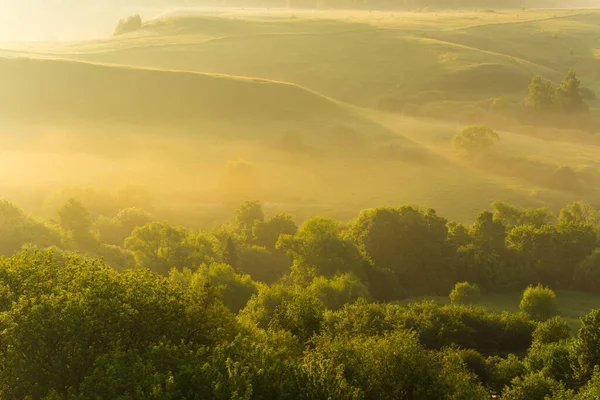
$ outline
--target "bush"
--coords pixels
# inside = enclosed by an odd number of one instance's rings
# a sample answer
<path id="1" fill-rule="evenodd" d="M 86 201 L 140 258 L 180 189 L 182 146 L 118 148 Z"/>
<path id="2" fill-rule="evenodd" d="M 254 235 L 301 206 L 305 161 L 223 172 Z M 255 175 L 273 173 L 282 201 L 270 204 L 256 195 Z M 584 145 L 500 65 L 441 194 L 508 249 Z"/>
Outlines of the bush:
<path id="1" fill-rule="evenodd" d="M 472 284 L 468 282 L 461 282 L 456 284 L 449 296 L 450 299 L 453 304 L 462 304 L 464 305 L 475 304 L 479 302 L 481 295 L 480 290 L 477 284 Z"/>
<path id="2" fill-rule="evenodd" d="M 122 35 L 128 33 L 135 31 L 141 28 L 142 24 L 142 20 L 139 14 L 137 14 L 132 16 L 125 18 L 120 19 L 118 24 L 114 32 L 114 36 Z"/>
<path id="3" fill-rule="evenodd" d="M 478 152 L 487 150 L 500 140 L 497 133 L 486 126 L 479 125 L 477 126 L 470 126 L 464 129 L 460 132 L 452 139 L 452 143 L 455 147 L 466 150 L 470 152 Z"/>
<path id="4" fill-rule="evenodd" d="M 520 309 L 536 320 L 540 321 L 544 321 L 558 314 L 555 291 L 541 285 L 541 284 L 536 287 L 530 286 L 524 291 L 520 305 Z"/>

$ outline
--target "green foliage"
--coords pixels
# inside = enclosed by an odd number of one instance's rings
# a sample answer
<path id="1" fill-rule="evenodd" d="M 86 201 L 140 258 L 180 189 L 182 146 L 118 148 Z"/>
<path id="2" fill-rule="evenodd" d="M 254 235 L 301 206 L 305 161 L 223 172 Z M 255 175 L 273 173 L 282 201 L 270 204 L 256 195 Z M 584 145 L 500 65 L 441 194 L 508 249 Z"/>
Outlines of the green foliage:
<path id="1" fill-rule="evenodd" d="M 478 285 L 467 282 L 458 282 L 455 286 L 449 296 L 451 303 L 456 304 L 465 304 L 463 305 L 475 304 L 479 302 L 481 295 Z"/>
<path id="2" fill-rule="evenodd" d="M 414 335 L 404 331 L 396 331 L 381 337 L 335 337 L 323 336 L 316 339 L 315 349 L 306 356 L 314 363 L 331 363 L 342 366 L 344 379 L 350 385 L 362 389 L 366 398 L 389 399 L 408 398 L 423 399 L 446 398 L 480 399 L 485 397 L 485 392 L 463 366 L 438 361 L 433 355 L 423 350 Z"/>
<path id="3" fill-rule="evenodd" d="M 571 69 L 564 78 L 561 83 L 560 87 L 556 90 L 557 102 L 563 110 L 571 112 L 583 111 L 587 109 L 582 97 L 580 82 L 576 75 L 575 71 Z"/>
<path id="4" fill-rule="evenodd" d="M 293 221 L 291 216 L 287 214 L 279 214 L 267 221 L 259 222 L 254 224 L 253 231 L 254 242 L 259 246 L 263 246 L 268 249 L 274 249 L 278 240 L 280 235 L 294 235 L 298 229 L 295 222 Z"/>
<path id="5" fill-rule="evenodd" d="M 218 243 L 214 238 L 201 233 L 189 233 L 182 227 L 173 227 L 167 223 L 152 222 L 143 226 L 135 228 L 130 237 L 125 240 L 125 248 L 131 251 L 134 255 L 138 266 L 148 268 L 163 275 L 167 275 L 171 268 L 181 269 L 185 267 L 196 268 L 202 264 L 209 264 L 217 260 Z"/>
<path id="6" fill-rule="evenodd" d="M 120 19 L 118 24 L 114 32 L 114 36 L 117 36 L 132 32 L 139 30 L 142 26 L 142 20 L 139 14 L 138 14 L 125 18 Z"/>
<path id="7" fill-rule="evenodd" d="M 324 318 L 324 306 L 319 300 L 310 294 L 305 292 L 300 292 L 288 298 L 284 299 L 275 309 L 272 317 L 269 323 L 269 329 L 289 331 L 295 337 L 304 342 L 308 341 L 311 337 L 321 331 Z"/>
<path id="8" fill-rule="evenodd" d="M 499 221 L 506 227 L 511 228 L 522 225 L 532 225 L 537 228 L 541 228 L 542 226 L 552 224 L 556 218 L 553 214 L 547 207 L 535 209 L 519 209 L 509 204 L 500 201 L 496 201 L 491 204 L 494 209 L 493 219 Z"/>
<path id="9" fill-rule="evenodd" d="M 470 126 L 463 129 L 463 130 L 453 137 L 452 144 L 457 148 L 466 150 L 473 153 L 485 151 L 492 147 L 500 139 L 497 133 L 488 127 L 480 125 L 478 126 Z"/>
<path id="10" fill-rule="evenodd" d="M 514 228 L 509 232 L 506 242 L 509 248 L 517 253 L 522 264 L 539 282 L 556 287 L 570 288 L 576 268 L 592 251 L 597 245 L 597 240 L 595 232 L 590 226 L 570 224 L 555 226 L 545 225 L 538 229 L 531 226 L 519 226 Z"/>
<path id="11" fill-rule="evenodd" d="M 529 85 L 529 92 L 525 100 L 526 105 L 536 111 L 541 112 L 556 110 L 566 112 L 576 112 L 587 111 L 588 109 L 583 99 L 584 92 L 581 87 L 575 71 L 571 69 L 563 79 L 559 87 L 555 89 L 550 81 L 545 79 L 540 76 L 535 76 L 531 81 Z"/>
<path id="12" fill-rule="evenodd" d="M 144 269 L 129 271 L 120 274 L 96 261 L 88 261 L 73 256 L 62 260 L 49 253 L 33 253 L 0 261 L 0 279 L 13 301 L 1 311 L 3 326 L 0 341 L 1 364 L 0 373 L 0 398 L 42 398 L 53 389 L 64 395 L 69 388 L 79 388 L 85 378 L 93 373 L 100 359 L 113 352 L 118 344 L 124 348 L 143 349 L 161 341 L 180 342 L 185 339 L 208 344 L 231 338 L 236 330 L 232 317 L 212 294 L 206 290 L 190 292 L 171 286 L 167 280 Z"/>
<path id="13" fill-rule="evenodd" d="M 288 235 L 280 236 L 277 248 L 285 250 L 294 258 L 294 266 L 305 276 L 320 275 L 331 277 L 341 273 L 351 272 L 363 280 L 369 263 L 352 241 L 343 237 L 339 223 L 331 219 L 322 217 L 315 217 L 308 220 L 302 225 L 294 236 Z"/>
<path id="14" fill-rule="evenodd" d="M 529 91 L 525 101 L 526 105 L 536 111 L 548 111 L 555 107 L 555 90 L 552 84 L 549 80 L 545 79 L 538 75 L 533 78 L 532 79 L 529 85 Z"/>
<path id="15" fill-rule="evenodd" d="M 485 211 L 478 215 L 471 229 L 471 237 L 472 235 L 474 245 L 478 248 L 486 252 L 499 252 L 503 250 L 506 233 L 504 225 L 499 221 L 494 219 L 494 217 L 492 213 Z"/>
<path id="16" fill-rule="evenodd" d="M 544 400 L 548 397 L 552 396 L 553 393 L 563 389 L 560 383 L 552 379 L 545 376 L 541 373 L 532 373 L 523 377 L 518 377 L 513 380 L 510 387 L 506 387 L 502 394 L 502 400 Z"/>
<path id="17" fill-rule="evenodd" d="M 175 269 L 170 271 L 169 279 L 173 283 L 185 288 L 193 286 L 201 287 L 207 285 L 214 288 L 225 305 L 231 312 L 236 313 L 240 310 L 245 307 L 249 299 L 258 292 L 257 286 L 248 275 L 239 275 L 235 273 L 232 267 L 226 264 L 213 263 L 208 266 L 202 265 L 197 271 L 193 272 L 189 269 L 185 267 L 182 272 Z"/>
<path id="18" fill-rule="evenodd" d="M 70 199 L 63 207 L 58 210 L 58 220 L 62 228 L 70 233 L 78 248 L 84 250 L 93 252 L 97 248 L 98 244 L 97 238 L 92 235 L 91 230 L 92 224 L 89 212 L 79 200 L 74 199 Z"/>
<path id="19" fill-rule="evenodd" d="M 253 280 L 269 284 L 273 284 L 285 275 L 290 272 L 291 262 L 290 257 L 282 251 L 274 250 L 269 250 L 264 247 L 254 246 L 240 246 L 236 251 L 238 257 L 237 264 L 240 272 L 250 275 Z M 224 259 L 228 260 L 229 257 L 225 254 Z"/>
<path id="20" fill-rule="evenodd" d="M 95 226 L 98 231 L 100 241 L 103 243 L 119 246 L 123 246 L 124 240 L 129 237 L 135 228 L 143 226 L 152 221 L 149 213 L 139 208 L 132 207 L 120 210 L 114 218 L 101 217 L 96 221 Z"/>
<path id="21" fill-rule="evenodd" d="M 9 257 L 19 250 L 26 244 L 32 244 L 42 248 L 54 246 L 61 246 L 65 238 L 63 232 L 57 227 L 51 226 L 31 216 L 26 215 L 23 211 L 8 201 L 0 201 L 0 255 Z"/>
<path id="22" fill-rule="evenodd" d="M 314 279 L 308 287 L 309 291 L 324 304 L 326 308 L 333 310 L 337 310 L 341 308 L 346 304 L 352 303 L 359 299 L 370 299 L 370 294 L 368 289 L 365 284 L 360 281 L 357 277 L 350 273 L 347 273 L 328 279 L 322 276 Z"/>
<path id="23" fill-rule="evenodd" d="M 577 266 L 574 273 L 574 284 L 578 289 L 592 292 L 596 292 L 600 290 L 600 247 L 599 249 L 595 249 L 593 253 L 580 263 Z"/>
<path id="24" fill-rule="evenodd" d="M 499 393 L 516 378 L 525 375 L 527 371 L 526 367 L 522 361 L 514 354 L 510 354 L 505 359 L 498 356 L 489 357 L 486 361 L 490 375 L 488 386 L 492 392 Z"/>
<path id="25" fill-rule="evenodd" d="M 567 321 L 559 317 L 553 317 L 537 324 L 537 326 L 533 334 L 533 346 L 543 345 L 547 344 L 556 343 L 569 339 L 571 336 L 571 330 Z"/>
<path id="26" fill-rule="evenodd" d="M 529 350 L 527 357 L 523 360 L 529 371 L 538 372 L 545 376 L 570 387 L 574 384 L 574 374 L 571 367 L 570 352 L 570 346 L 564 342 L 556 343 L 542 344 L 534 346 Z"/>
<path id="27" fill-rule="evenodd" d="M 559 225 L 584 224 L 595 226 L 600 225 L 600 212 L 590 205 L 582 201 L 577 201 L 570 203 L 563 208 L 560 213 L 559 220 Z"/>
<path id="28" fill-rule="evenodd" d="M 558 314 L 558 309 L 556 301 L 556 294 L 550 289 L 541 285 L 535 286 L 529 286 L 523 293 L 520 305 L 520 309 L 529 315 L 534 319 L 540 321 L 544 321 Z"/>
<path id="29" fill-rule="evenodd" d="M 600 310 L 595 309 L 581 319 L 581 326 L 573 344 L 573 368 L 577 377 L 582 384 L 591 379 L 594 372 L 594 368 L 600 364 Z"/>
<path id="30" fill-rule="evenodd" d="M 429 349 L 440 349 L 448 346 L 455 345 L 465 349 L 474 349 L 485 355 L 516 353 L 523 352 L 531 346 L 531 336 L 536 325 L 523 314 L 511 314 L 507 313 L 499 314 L 490 313 L 485 308 L 457 305 L 450 305 L 441 307 L 432 302 L 423 302 L 410 305 L 405 312 L 395 314 L 396 323 L 416 332 L 422 345 Z"/>
<path id="31" fill-rule="evenodd" d="M 264 222 L 264 215 L 261 202 L 256 201 L 244 201 L 235 213 L 235 224 L 240 232 L 242 240 L 249 242 L 253 239 L 253 230 L 256 225 Z"/>
<path id="32" fill-rule="evenodd" d="M 446 294 L 456 280 L 451 260 L 454 249 L 448 239 L 448 232 L 447 221 L 430 209 L 424 211 L 410 205 L 397 208 L 379 208 L 363 210 L 349 230 L 349 234 L 353 239 L 373 261 L 375 267 L 393 272 L 401 283 L 410 282 L 404 289 L 413 295 L 432 293 Z M 377 290 L 372 289 L 373 294 Z"/>

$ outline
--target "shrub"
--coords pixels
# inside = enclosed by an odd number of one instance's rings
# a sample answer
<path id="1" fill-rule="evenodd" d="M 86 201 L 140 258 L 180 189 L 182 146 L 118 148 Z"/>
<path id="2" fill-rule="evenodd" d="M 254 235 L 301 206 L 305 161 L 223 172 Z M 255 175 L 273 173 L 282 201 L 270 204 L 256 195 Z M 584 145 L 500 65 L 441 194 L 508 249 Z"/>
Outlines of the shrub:
<path id="1" fill-rule="evenodd" d="M 555 292 L 550 289 L 539 284 L 538 287 L 530 286 L 524 291 L 520 305 L 520 309 L 536 320 L 543 321 L 558 314 Z"/>
<path id="2" fill-rule="evenodd" d="M 455 304 L 462 304 L 464 305 L 475 304 L 479 302 L 481 295 L 480 290 L 477 284 L 473 284 L 468 282 L 461 282 L 456 284 L 449 296 L 452 303 Z"/>
<path id="3" fill-rule="evenodd" d="M 118 36 L 135 31 L 141 28 L 142 24 L 142 20 L 139 14 L 138 14 L 125 18 L 120 19 L 118 24 L 114 32 L 114 36 Z"/>
<path id="4" fill-rule="evenodd" d="M 455 147 L 466 150 L 470 152 L 478 152 L 486 150 L 493 146 L 497 142 L 499 141 L 499 137 L 497 133 L 486 126 L 479 125 L 477 126 L 470 126 L 464 129 L 460 132 L 452 139 L 452 143 Z"/>

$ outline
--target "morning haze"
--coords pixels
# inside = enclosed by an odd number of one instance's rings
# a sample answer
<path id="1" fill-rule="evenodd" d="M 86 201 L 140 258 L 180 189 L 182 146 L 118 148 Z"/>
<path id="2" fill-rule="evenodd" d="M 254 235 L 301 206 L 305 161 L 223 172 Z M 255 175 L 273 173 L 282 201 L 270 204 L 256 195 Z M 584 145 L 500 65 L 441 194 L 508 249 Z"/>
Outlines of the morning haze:
<path id="1" fill-rule="evenodd" d="M 342 0 L 182 1 L 0 0 L 0 399 L 440 399 L 600 399 L 600 206 L 600 8 L 593 1 L 513 0 Z"/>

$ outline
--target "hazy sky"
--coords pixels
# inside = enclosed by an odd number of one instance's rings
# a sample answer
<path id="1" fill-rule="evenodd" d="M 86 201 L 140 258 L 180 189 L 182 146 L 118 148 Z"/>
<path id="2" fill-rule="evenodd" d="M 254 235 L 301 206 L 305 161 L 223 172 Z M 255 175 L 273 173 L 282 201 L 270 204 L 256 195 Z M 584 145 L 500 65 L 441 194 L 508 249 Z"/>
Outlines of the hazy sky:
<path id="1" fill-rule="evenodd" d="M 66 0 L 0 0 L 0 41 L 34 40 L 68 40 L 103 37 L 111 34 L 119 18 L 134 13 L 140 13 L 145 18 L 152 18 L 165 9 L 147 8 L 132 6 L 97 5 L 91 6 L 73 6 L 73 3 L 86 3 Z"/>

